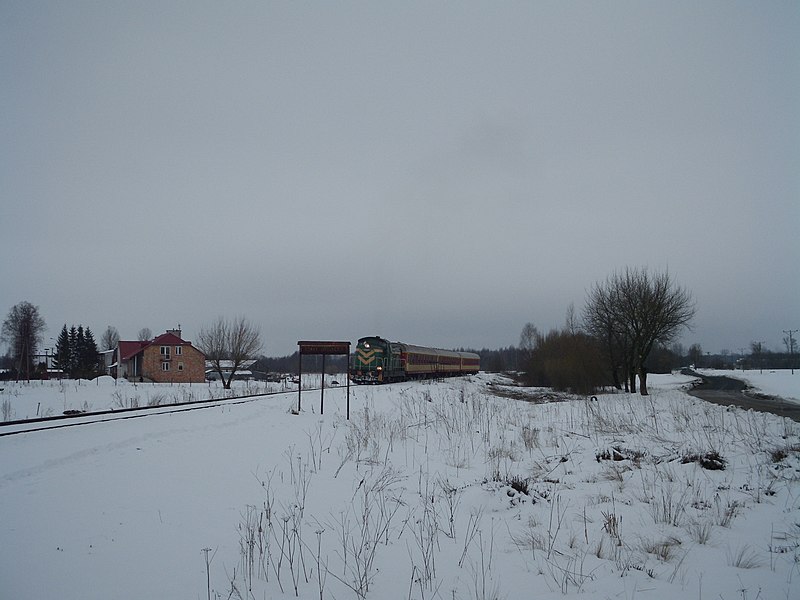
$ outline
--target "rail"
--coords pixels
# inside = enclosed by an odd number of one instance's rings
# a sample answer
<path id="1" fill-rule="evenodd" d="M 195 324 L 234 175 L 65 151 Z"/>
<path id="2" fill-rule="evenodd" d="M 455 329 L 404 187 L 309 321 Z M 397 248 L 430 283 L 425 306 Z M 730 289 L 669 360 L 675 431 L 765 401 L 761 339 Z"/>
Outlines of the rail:
<path id="1" fill-rule="evenodd" d="M 79 413 L 0 422 L 0 437 L 33 432 L 60 429 L 70 427 L 150 416 L 193 411 L 225 405 L 233 405 L 249 403 L 267 397 L 292 394 L 298 393 L 294 390 L 280 391 L 225 397 L 173 403 L 164 405 L 114 409 Z M 319 391 L 319 386 L 310 388 L 303 388 L 302 392 L 311 391 Z"/>

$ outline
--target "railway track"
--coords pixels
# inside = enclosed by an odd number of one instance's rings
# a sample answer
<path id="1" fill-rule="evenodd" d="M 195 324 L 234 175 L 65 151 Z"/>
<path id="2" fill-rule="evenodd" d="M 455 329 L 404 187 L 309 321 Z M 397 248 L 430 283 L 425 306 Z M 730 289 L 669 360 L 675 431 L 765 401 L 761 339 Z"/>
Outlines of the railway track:
<path id="1" fill-rule="evenodd" d="M 111 410 L 97 411 L 75 414 L 60 415 L 22 420 L 8 421 L 0 423 L 0 437 L 86 425 L 153 416 L 200 410 L 222 406 L 238 405 L 253 402 L 268 397 L 284 395 L 297 395 L 297 390 L 289 390 L 222 398 L 210 399 L 155 406 L 148 406 Z M 313 388 L 304 388 L 302 392 L 319 391 L 319 387 Z"/>

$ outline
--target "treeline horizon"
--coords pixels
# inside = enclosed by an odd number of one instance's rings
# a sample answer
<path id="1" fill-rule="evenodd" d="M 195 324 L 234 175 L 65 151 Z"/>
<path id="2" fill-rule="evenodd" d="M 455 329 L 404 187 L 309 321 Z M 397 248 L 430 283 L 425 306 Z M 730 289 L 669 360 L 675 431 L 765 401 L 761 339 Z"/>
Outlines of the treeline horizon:
<path id="1" fill-rule="evenodd" d="M 665 374 L 684 367 L 708 368 L 724 370 L 741 369 L 790 369 L 792 356 L 787 352 L 763 351 L 759 354 L 749 353 L 732 353 L 726 350 L 716 353 L 704 353 L 699 344 L 694 344 L 688 349 L 681 344 L 674 344 L 669 347 L 657 346 L 652 352 L 647 364 L 650 373 Z M 499 373 L 521 373 L 526 366 L 527 355 L 519 346 L 511 345 L 497 349 L 485 348 L 480 349 L 465 347 L 451 348 L 456 351 L 477 353 L 481 358 L 481 370 Z M 251 369 L 254 373 L 296 373 L 298 366 L 298 351 L 291 354 L 282 356 L 272 356 L 260 355 Z M 347 363 L 344 356 L 328 356 L 325 361 L 326 374 L 344 373 Z M 303 372 L 321 371 L 322 357 L 303 355 Z"/>
<path id="2" fill-rule="evenodd" d="M 785 331 L 786 354 L 765 350 L 763 342 L 750 341 L 750 355 L 723 352 L 719 354 L 704 353 L 700 344 L 692 344 L 686 351 L 678 341 L 683 330 L 689 329 L 698 309 L 691 292 L 678 284 L 669 271 L 654 271 L 644 267 L 625 267 L 594 283 L 588 290 L 582 311 L 578 315 L 572 302 L 567 308 L 564 327 L 541 331 L 531 322 L 526 323 L 520 332 L 519 345 L 496 349 L 456 349 L 475 352 L 481 356 L 481 370 L 514 373 L 527 385 L 586 395 L 610 387 L 647 396 L 647 377 L 649 373 L 668 373 L 682 367 L 774 369 L 779 368 L 796 368 L 797 342 L 793 330 Z M 277 358 L 261 354 L 263 346 L 258 327 L 244 317 L 231 320 L 219 316 L 216 321 L 199 331 L 197 347 L 215 367 L 226 387 L 246 362 L 255 359 L 249 370 L 255 378 L 266 378 L 273 373 L 298 373 L 300 362 L 298 351 Z M 9 343 L 11 356 L 4 363 L 30 378 L 37 370 L 37 350 L 45 325 L 37 307 L 26 301 L 11 308 L 2 328 L 2 340 Z M 347 371 L 349 357 L 303 355 L 303 372 L 317 372 L 340 373 Z M 65 325 L 58 345 L 57 360 L 60 367 L 68 366 L 71 374 L 81 371 L 70 353 L 79 344 L 75 333 L 71 341 Z M 104 346 L 113 347 L 112 339 L 119 337 L 110 325 L 104 335 Z M 222 361 L 234 363 L 226 381 Z"/>

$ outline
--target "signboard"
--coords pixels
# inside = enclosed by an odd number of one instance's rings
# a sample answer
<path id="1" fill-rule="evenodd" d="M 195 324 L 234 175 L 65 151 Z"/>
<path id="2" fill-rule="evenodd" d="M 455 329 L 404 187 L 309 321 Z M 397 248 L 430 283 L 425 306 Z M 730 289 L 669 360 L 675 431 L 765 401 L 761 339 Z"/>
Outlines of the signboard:
<path id="1" fill-rule="evenodd" d="M 299 350 L 300 354 L 333 355 L 345 355 L 350 353 L 350 342 L 332 341 L 298 341 Z"/>
<path id="2" fill-rule="evenodd" d="M 325 359 L 326 355 L 350 355 L 350 341 L 298 341 L 299 350 L 298 357 L 298 400 L 297 415 L 300 411 L 302 392 L 302 359 L 303 355 L 322 355 L 322 373 L 320 391 L 320 414 L 324 414 L 325 364 Z M 349 421 L 350 415 L 350 383 L 349 360 L 348 358 L 347 377 L 347 418 Z"/>

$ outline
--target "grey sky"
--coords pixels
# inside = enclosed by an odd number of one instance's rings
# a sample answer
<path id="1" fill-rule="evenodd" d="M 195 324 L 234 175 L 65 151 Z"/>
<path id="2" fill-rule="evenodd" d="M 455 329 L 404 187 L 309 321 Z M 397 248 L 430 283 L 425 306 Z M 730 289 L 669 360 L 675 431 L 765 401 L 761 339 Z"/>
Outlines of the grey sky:
<path id="1" fill-rule="evenodd" d="M 128 339 L 147 326 L 156 334 L 180 323 L 188 340 L 218 315 L 248 317 L 260 326 L 268 355 L 289 354 L 299 339 L 350 339 L 371 334 L 436 346 L 498 347 L 515 344 L 527 320 L 544 330 L 562 325 L 570 301 L 579 309 L 591 284 L 628 265 L 669 271 L 695 295 L 699 307 L 694 331 L 682 339 L 712 351 L 745 348 L 756 339 L 777 350 L 784 329 L 799 327 L 800 125 L 800 3 L 794 2 L 168 2 L 24 2 L 0 4 L 0 313 L 24 299 L 38 305 L 54 338 L 63 324 L 88 324 L 98 336 L 111 323 Z"/>

